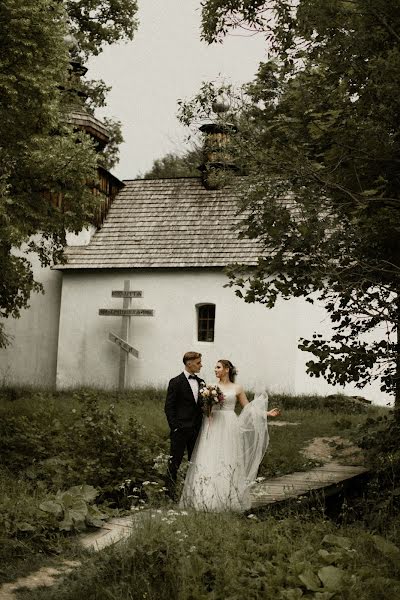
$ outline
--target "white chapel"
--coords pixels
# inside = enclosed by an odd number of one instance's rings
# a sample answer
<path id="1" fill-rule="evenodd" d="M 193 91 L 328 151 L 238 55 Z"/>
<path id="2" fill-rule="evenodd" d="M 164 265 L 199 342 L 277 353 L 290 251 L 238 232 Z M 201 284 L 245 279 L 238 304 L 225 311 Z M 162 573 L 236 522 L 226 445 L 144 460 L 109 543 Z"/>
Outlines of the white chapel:
<path id="1" fill-rule="evenodd" d="M 298 338 L 329 330 L 329 320 L 322 306 L 311 305 L 302 299 L 283 300 L 270 310 L 259 304 L 247 304 L 234 294 L 224 270 L 230 263 L 255 264 L 260 250 L 254 240 L 238 239 L 236 207 L 238 193 L 235 178 L 225 187 L 210 190 L 204 183 L 204 177 L 128 180 L 103 213 L 104 220 L 78 236 L 69 236 L 65 263 L 46 270 L 34 263 L 35 276 L 44 284 L 45 294 L 32 296 L 30 308 L 24 311 L 20 319 L 7 321 L 7 333 L 13 337 L 12 346 L 0 351 L 0 380 L 2 385 L 29 385 L 61 389 L 83 386 L 116 389 L 122 385 L 127 388 L 149 386 L 166 387 L 168 380 L 182 369 L 182 357 L 185 351 L 195 350 L 203 354 L 203 378 L 213 382 L 213 367 L 218 359 L 227 358 L 237 366 L 241 383 L 249 390 L 264 388 L 273 393 L 324 394 L 340 392 L 357 395 L 361 392 L 352 386 L 334 388 L 321 379 L 310 378 L 305 371 L 305 364 L 309 356 L 297 349 Z M 373 401 L 383 403 L 378 387 L 369 386 L 362 391 L 363 396 Z M 137 314 L 126 318 L 120 315 L 127 308 Z"/>

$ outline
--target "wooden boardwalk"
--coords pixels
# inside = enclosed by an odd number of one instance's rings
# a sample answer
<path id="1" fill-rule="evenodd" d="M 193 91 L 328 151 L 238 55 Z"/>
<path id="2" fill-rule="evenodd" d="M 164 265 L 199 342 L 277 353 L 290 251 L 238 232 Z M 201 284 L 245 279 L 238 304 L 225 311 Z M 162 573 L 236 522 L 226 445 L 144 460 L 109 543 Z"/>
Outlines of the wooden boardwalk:
<path id="1" fill-rule="evenodd" d="M 255 485 L 252 490 L 252 508 L 258 508 L 276 503 L 285 501 L 303 496 L 313 491 L 323 490 L 326 495 L 339 490 L 353 479 L 369 471 L 363 466 L 347 466 L 334 462 L 328 462 L 322 466 L 305 472 L 296 472 L 283 476 L 269 479 Z M 144 518 L 166 515 L 170 513 L 179 514 L 180 510 L 176 505 L 174 508 L 158 510 L 147 509 L 125 517 L 112 519 L 101 528 L 93 532 L 82 534 L 80 543 L 86 548 L 98 551 L 131 535 L 134 530 Z"/>
<path id="2" fill-rule="evenodd" d="M 335 462 L 329 462 L 321 466 L 305 472 L 296 472 L 286 475 L 269 479 L 255 485 L 252 490 L 252 507 L 256 508 L 266 505 L 284 501 L 301 496 L 305 495 L 313 491 L 322 490 L 327 493 L 331 493 L 341 487 L 352 479 L 368 472 L 367 468 L 360 466 L 351 466 L 341 465 Z"/>

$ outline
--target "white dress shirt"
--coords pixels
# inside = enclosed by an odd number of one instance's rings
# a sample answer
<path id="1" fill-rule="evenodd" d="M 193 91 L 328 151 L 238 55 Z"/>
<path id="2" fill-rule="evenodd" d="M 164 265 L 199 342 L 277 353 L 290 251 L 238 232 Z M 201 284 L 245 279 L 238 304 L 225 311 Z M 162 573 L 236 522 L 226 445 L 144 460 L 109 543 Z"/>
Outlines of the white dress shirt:
<path id="1" fill-rule="evenodd" d="M 185 370 L 183 372 L 188 380 L 190 386 L 192 390 L 195 401 L 197 402 L 198 398 L 199 388 L 199 384 L 197 379 L 192 379 L 194 378 L 189 379 L 189 375 L 193 375 Z"/>

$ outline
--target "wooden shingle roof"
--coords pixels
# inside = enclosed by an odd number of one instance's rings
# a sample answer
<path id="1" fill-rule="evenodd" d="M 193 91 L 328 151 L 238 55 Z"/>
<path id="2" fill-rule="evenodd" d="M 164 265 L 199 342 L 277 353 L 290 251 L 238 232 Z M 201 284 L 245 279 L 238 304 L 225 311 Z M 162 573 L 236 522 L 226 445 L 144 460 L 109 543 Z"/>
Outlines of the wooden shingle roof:
<path id="1" fill-rule="evenodd" d="M 236 214 L 237 208 L 237 186 L 233 185 L 219 190 L 206 190 L 200 178 L 153 179 L 124 181 L 125 186 L 115 199 L 101 229 L 94 234 L 88 246 L 69 247 L 66 252 L 68 264 L 56 266 L 60 269 L 159 268 L 223 267 L 231 263 L 238 262 L 250 265 L 255 264 L 259 251 L 257 244 L 254 240 L 238 239 L 238 232 L 233 229 L 239 218 Z"/>

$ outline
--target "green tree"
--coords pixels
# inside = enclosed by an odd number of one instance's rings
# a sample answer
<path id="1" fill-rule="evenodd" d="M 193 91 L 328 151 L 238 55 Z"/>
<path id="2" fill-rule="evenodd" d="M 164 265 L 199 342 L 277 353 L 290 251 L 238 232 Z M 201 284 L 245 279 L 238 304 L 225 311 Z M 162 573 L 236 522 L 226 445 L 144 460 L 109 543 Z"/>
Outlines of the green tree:
<path id="1" fill-rule="evenodd" d="M 264 32 L 268 45 L 269 59 L 260 65 L 257 77 L 246 89 L 247 96 L 238 115 L 227 115 L 241 123 L 236 151 L 249 172 L 243 187 L 243 212 L 242 235 L 257 238 L 263 243 L 264 251 L 257 267 L 250 275 L 238 266 L 230 270 L 231 284 L 247 302 L 260 302 L 272 308 L 278 298 L 305 297 L 309 301 L 324 300 L 333 325 L 332 338 L 324 339 L 316 332 L 312 340 L 301 340 L 300 347 L 315 356 L 307 364 L 309 375 L 324 376 L 329 382 L 343 384 L 353 380 L 359 388 L 374 378 L 379 378 L 382 390 L 393 393 L 400 409 L 400 213 L 399 209 L 400 181 L 400 98 L 397 92 L 400 84 L 400 6 L 397 0 L 301 0 L 297 2 L 245 0 L 208 0 L 203 3 L 203 36 L 209 42 L 221 39 L 231 28 L 240 26 Z M 182 113 L 186 123 L 195 116 L 205 99 L 200 94 Z"/>
<path id="2" fill-rule="evenodd" d="M 105 44 L 112 44 L 122 40 L 131 40 L 137 28 L 138 24 L 136 16 L 138 8 L 136 0 L 62 0 L 68 15 L 70 30 L 78 40 L 80 48 L 86 57 L 99 54 Z"/>
<path id="3" fill-rule="evenodd" d="M 88 182 L 97 180 L 97 154 L 89 135 L 75 131 L 67 124 L 68 109 L 76 97 L 75 83 L 70 70 L 70 56 L 66 38 L 72 28 L 79 29 L 83 55 L 97 54 L 103 45 L 132 34 L 137 24 L 133 18 L 137 3 L 126 0 L 91 0 L 65 3 L 54 0 L 37 0 L 27 3 L 23 0 L 3 0 L 0 4 L 0 310 L 0 317 L 18 317 L 21 309 L 27 306 L 32 291 L 42 291 L 42 286 L 34 280 L 28 253 L 37 253 L 43 266 L 62 260 L 66 230 L 78 232 L 91 221 L 96 202 L 88 187 Z M 104 83 L 86 84 L 92 107 L 104 101 Z M 0 347 L 7 345 L 7 338 L 0 323 Z M 108 160 L 115 158 L 115 151 L 112 147 Z M 114 126 L 113 139 L 119 139 Z M 62 204 L 55 200 L 62 198 Z"/>
<path id="4" fill-rule="evenodd" d="M 198 168 L 201 164 L 203 160 L 202 152 L 201 148 L 196 146 L 182 154 L 168 153 L 163 157 L 154 161 L 151 169 L 144 174 L 143 178 L 148 179 L 154 179 L 178 177 L 198 177 L 200 173 Z"/>

